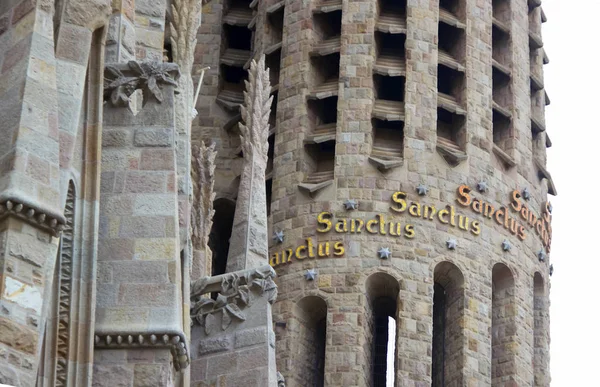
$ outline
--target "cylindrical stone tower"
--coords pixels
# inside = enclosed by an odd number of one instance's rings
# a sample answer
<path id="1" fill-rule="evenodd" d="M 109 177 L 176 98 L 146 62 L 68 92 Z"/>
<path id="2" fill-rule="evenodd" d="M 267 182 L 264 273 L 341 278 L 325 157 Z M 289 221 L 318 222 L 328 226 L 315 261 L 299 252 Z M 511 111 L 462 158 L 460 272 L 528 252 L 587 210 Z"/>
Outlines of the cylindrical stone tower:
<path id="1" fill-rule="evenodd" d="M 209 66 L 199 102 L 199 117 L 194 123 L 193 141 L 217 141 L 215 220 L 209 244 L 213 250 L 212 275 L 224 273 L 240 172 L 239 106 L 250 59 L 266 54 L 274 96 L 266 185 L 269 204 L 270 260 L 278 275 L 279 296 L 273 308 L 276 335 L 277 367 L 289 386 L 549 386 L 549 287 L 552 208 L 546 196 L 557 193 L 546 166 L 546 148 L 552 144 L 545 130 L 544 109 L 549 102 L 543 83 L 543 64 L 548 63 L 541 38 L 541 25 L 546 19 L 538 0 L 215 0 L 205 6 L 196 59 L 198 66 Z"/>

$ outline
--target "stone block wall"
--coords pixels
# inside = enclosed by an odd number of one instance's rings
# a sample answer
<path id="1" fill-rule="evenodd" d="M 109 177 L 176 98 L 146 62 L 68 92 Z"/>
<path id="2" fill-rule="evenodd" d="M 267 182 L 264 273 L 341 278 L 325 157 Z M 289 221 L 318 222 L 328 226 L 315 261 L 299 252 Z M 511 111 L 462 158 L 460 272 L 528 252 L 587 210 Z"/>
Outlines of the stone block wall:
<path id="1" fill-rule="evenodd" d="M 531 74 L 540 77 L 543 51 L 530 47 L 530 31 L 538 33 L 543 11 L 533 2 L 506 1 L 511 17 L 506 27 L 511 38 L 507 51 L 511 91 L 507 105 L 512 117 L 508 158 L 494 150 L 493 119 L 492 2 L 462 1 L 465 42 L 463 108 L 467 111 L 464 127 L 464 159 L 451 165 L 439 150 L 437 130 L 440 2 L 407 0 L 406 22 L 403 159 L 391 169 L 382 169 L 368 160 L 373 148 L 372 112 L 375 99 L 373 73 L 376 56 L 377 13 L 382 4 L 375 1 L 328 3 L 328 7 L 341 7 L 342 17 L 334 179 L 330 186 L 309 194 L 297 186 L 310 176 L 315 167 L 304 146 L 312 131 L 307 99 L 316 78 L 310 58 L 317 40 L 314 11 L 323 5 L 318 1 L 305 2 L 286 0 L 274 148 L 273 189 L 271 211 L 272 230 L 285 232 L 284 243 L 270 245 L 272 254 L 312 243 L 341 241 L 346 249 L 342 257 L 294 259 L 277 267 L 280 295 L 273 309 L 275 323 L 287 323 L 287 328 L 278 328 L 278 367 L 290 383 L 300 383 L 293 347 L 303 345 L 292 312 L 300 300 L 309 295 L 321 297 L 327 304 L 326 385 L 370 385 L 370 351 L 369 304 L 365 294 L 366 280 L 371 274 L 385 272 L 398 282 L 396 381 L 400 384 L 430 384 L 432 376 L 432 338 L 434 282 L 443 281 L 447 261 L 463 278 L 444 317 L 453 322 L 451 347 L 455 347 L 445 365 L 455 370 L 444 377 L 469 385 L 497 385 L 492 372 L 493 359 L 509 358 L 513 365 L 500 372 L 503 378 L 519 385 L 534 384 L 532 363 L 536 352 L 535 374 L 548 374 L 548 341 L 539 328 L 534 341 L 533 328 L 534 305 L 533 280 L 535 273 L 545 287 L 537 293 L 540 300 L 548 298 L 549 262 L 539 260 L 538 252 L 545 249 L 534 228 L 528 227 L 522 240 L 492 219 L 483 219 L 457 202 L 457 188 L 464 184 L 473 188 L 473 196 L 488 202 L 496 208 L 507 207 L 509 216 L 517 219 L 520 215 L 509 207 L 513 190 L 531 192 L 531 200 L 520 199 L 539 218 L 546 212 L 547 194 L 556 192 L 545 168 L 545 131 L 535 135 L 533 117 L 543 117 L 540 95 L 531 93 Z M 367 221 L 382 213 L 386 222 L 414 225 L 414 235 L 396 236 L 365 233 L 318 232 L 317 215 L 326 210 L 336 219 L 353 217 Z M 432 205 L 439 210 L 451 205 L 471 222 L 480 220 L 481 230 L 478 236 L 447 224 L 390 211 L 392 194 L 398 190 L 406 193 L 408 206 L 411 202 Z M 521 312 L 517 315 L 503 314 L 511 322 L 502 323 L 494 315 L 492 272 L 498 262 L 506 266 L 514 278 L 514 305 Z M 229 138 L 213 102 L 215 79 L 206 81 L 203 124 L 194 127 L 194 138 Z M 225 195 L 232 177 L 239 173 L 231 152 L 237 144 L 219 140 L 217 195 Z M 213 4 L 203 29 L 216 34 L 198 43 L 204 63 L 217 60 L 220 15 Z M 502 350 L 492 349 L 492 326 L 514 326 L 502 338 Z M 349 198 L 358 201 L 358 210 L 347 211 L 342 204 Z M 385 246 L 391 249 L 391 259 L 380 259 L 377 252 Z M 305 270 L 314 268 L 318 273 L 314 282 L 304 279 Z M 415 188 L 421 184 L 427 187 L 427 194 L 420 197 Z M 483 180 L 487 189 L 480 193 L 474 188 Z M 448 249 L 446 242 L 451 239 L 457 242 L 456 249 Z M 257 23 L 266 22 L 260 5 Z M 510 241 L 511 250 L 503 251 L 502 241 Z M 342 331 L 350 342 L 335 340 Z M 257 35 L 267 28 L 257 25 Z M 548 319 L 538 318 L 538 327 Z M 255 45 L 256 56 L 261 45 Z"/>

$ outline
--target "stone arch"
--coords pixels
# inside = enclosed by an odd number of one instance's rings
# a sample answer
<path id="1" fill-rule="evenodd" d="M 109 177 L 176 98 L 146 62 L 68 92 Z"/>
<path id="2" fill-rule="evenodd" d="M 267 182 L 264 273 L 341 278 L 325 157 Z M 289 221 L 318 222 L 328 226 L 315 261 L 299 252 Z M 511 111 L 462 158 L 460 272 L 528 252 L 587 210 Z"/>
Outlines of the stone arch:
<path id="1" fill-rule="evenodd" d="M 493 266 L 492 273 L 492 329 L 491 333 L 492 337 L 492 377 L 491 381 L 492 385 L 502 385 L 508 381 L 516 382 L 516 361 L 514 348 L 518 346 L 517 337 L 515 286 L 515 281 L 514 276 L 509 267 L 502 263 L 497 263 Z"/>
<path id="2" fill-rule="evenodd" d="M 307 295 L 294 304 L 292 310 L 292 317 L 287 328 L 293 350 L 291 357 L 293 368 L 287 370 L 286 380 L 293 381 L 292 385 L 308 385 L 318 387 L 324 386 L 325 380 L 325 366 L 327 335 L 328 305 L 322 297 L 315 295 Z"/>
<path id="3" fill-rule="evenodd" d="M 540 272 L 535 272 L 533 278 L 533 315 L 534 319 L 533 342 L 533 368 L 534 377 L 533 386 L 545 386 L 549 384 L 547 373 L 549 358 L 549 347 L 548 349 L 549 337 L 548 327 L 549 321 L 549 313 L 545 279 Z"/>
<path id="4" fill-rule="evenodd" d="M 368 344 L 365 348 L 365 357 L 370 365 L 370 384 L 375 387 L 385 387 L 390 382 L 395 382 L 388 380 L 390 365 L 387 360 L 389 351 L 394 351 L 394 364 L 392 368 L 396 371 L 397 357 L 397 350 L 399 303 L 400 282 L 387 272 L 377 272 L 368 276 L 365 282 L 366 308 L 365 338 Z M 390 338 L 390 323 L 395 327 L 393 337 Z M 393 348 L 388 347 L 393 342 Z"/>
<path id="5" fill-rule="evenodd" d="M 450 261 L 442 261 L 435 266 L 434 271 L 433 316 L 432 361 L 432 386 L 463 385 L 465 381 L 464 376 L 464 371 L 466 363 L 466 336 L 464 332 L 465 308 L 465 277 L 459 268 Z"/>
<path id="6" fill-rule="evenodd" d="M 209 238 L 209 246 L 212 251 L 212 275 L 219 275 L 225 273 L 227 264 L 227 259 L 229 251 L 229 243 L 231 236 L 236 204 L 233 200 L 225 198 L 218 198 L 213 203 L 214 212 L 213 222 Z"/>

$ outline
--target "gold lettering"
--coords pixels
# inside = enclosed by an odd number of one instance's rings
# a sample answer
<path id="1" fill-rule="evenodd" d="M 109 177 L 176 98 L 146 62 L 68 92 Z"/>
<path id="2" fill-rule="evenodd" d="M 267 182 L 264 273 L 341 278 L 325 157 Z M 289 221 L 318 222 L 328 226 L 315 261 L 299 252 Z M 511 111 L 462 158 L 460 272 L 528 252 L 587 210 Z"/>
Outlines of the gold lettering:
<path id="1" fill-rule="evenodd" d="M 525 240 L 526 236 L 525 229 L 524 227 L 520 225 L 518 231 L 518 236 L 522 241 Z"/>
<path id="2" fill-rule="evenodd" d="M 447 209 L 443 209 L 438 212 L 438 217 L 440 222 L 444 224 L 448 224 L 449 222 L 449 220 L 445 217 L 449 215 L 449 211 Z"/>
<path id="3" fill-rule="evenodd" d="M 459 215 L 459 228 L 463 230 L 468 231 L 469 227 L 469 218 L 462 215 Z"/>
<path id="4" fill-rule="evenodd" d="M 352 219 L 351 224 L 351 232 L 354 233 L 361 233 L 364 226 L 364 221 L 361 219 Z"/>
<path id="5" fill-rule="evenodd" d="M 475 235 L 477 236 L 480 235 L 481 230 L 480 223 L 477 221 L 473 221 L 471 224 L 471 232 Z"/>
<path id="6" fill-rule="evenodd" d="M 409 210 L 410 215 L 411 215 L 415 217 L 421 217 L 421 207 L 419 203 L 413 202 L 412 202 L 410 207 Z"/>
<path id="7" fill-rule="evenodd" d="M 415 234 L 414 226 L 410 224 L 407 224 L 405 227 L 405 232 L 404 236 L 408 239 L 410 239 L 414 238 Z"/>
<path id="8" fill-rule="evenodd" d="M 472 207 L 473 211 L 480 214 L 483 212 L 483 203 L 481 200 L 477 199 L 476 198 L 473 202 Z"/>
<path id="9" fill-rule="evenodd" d="M 328 257 L 330 254 L 330 246 L 329 242 L 324 242 L 326 243 L 319 243 L 318 246 L 318 256 L 321 257 Z M 323 246 L 325 249 L 325 251 L 323 251 Z"/>
<path id="10" fill-rule="evenodd" d="M 450 206 L 450 223 L 452 226 L 456 226 L 456 222 L 455 217 L 456 215 L 454 206 Z"/>
<path id="11" fill-rule="evenodd" d="M 431 206 L 426 205 L 422 207 L 424 212 L 423 215 L 423 217 L 430 220 L 433 220 L 435 215 L 437 211 L 435 206 L 431 205 Z"/>
<path id="12" fill-rule="evenodd" d="M 312 238 L 307 238 L 308 251 L 308 255 L 310 258 L 314 258 L 315 256 L 314 250 L 314 246 L 312 240 Z"/>
<path id="13" fill-rule="evenodd" d="M 322 212 L 318 215 L 317 220 L 318 224 L 325 226 L 322 228 L 317 228 L 317 232 L 324 233 L 325 233 L 331 230 L 332 226 L 332 222 L 329 220 L 332 216 L 333 215 L 329 212 Z"/>
<path id="14" fill-rule="evenodd" d="M 372 219 L 368 221 L 367 220 L 366 229 L 369 233 L 373 234 L 377 233 L 377 231 L 372 229 L 372 226 L 377 225 L 379 221 Z"/>
<path id="15" fill-rule="evenodd" d="M 347 220 L 345 219 L 340 219 L 336 222 L 335 231 L 339 233 L 344 233 L 348 231 L 347 226 Z"/>
<path id="16" fill-rule="evenodd" d="M 292 250 L 291 248 L 286 250 L 287 254 L 287 258 L 286 259 L 285 252 L 282 252 L 282 263 L 290 263 L 293 255 L 293 248 Z"/>
<path id="17" fill-rule="evenodd" d="M 334 245 L 334 255 L 336 256 L 340 256 L 344 255 L 345 251 L 345 249 L 343 245 L 343 242 L 336 242 Z"/>
<path id="18" fill-rule="evenodd" d="M 279 253 L 274 253 L 271 257 L 269 263 L 272 267 L 274 267 L 280 264 L 279 255 Z"/>
<path id="19" fill-rule="evenodd" d="M 382 214 L 378 214 L 377 216 L 379 219 L 379 230 L 381 235 L 386 235 L 385 226 L 385 220 L 383 215 Z"/>
<path id="20" fill-rule="evenodd" d="M 397 207 L 391 206 L 390 205 L 390 209 L 396 212 L 401 213 L 405 211 L 407 207 L 407 204 L 405 200 L 407 195 L 403 192 L 399 191 L 393 194 L 392 199 L 393 202 L 398 205 Z"/>
<path id="21" fill-rule="evenodd" d="M 295 253 L 296 259 L 301 260 L 302 260 L 308 257 L 306 255 L 302 256 L 301 257 L 301 252 L 304 251 L 306 251 L 307 247 L 304 245 L 302 245 L 297 247 Z"/>
<path id="22" fill-rule="evenodd" d="M 495 208 L 490 204 L 486 202 L 485 204 L 484 215 L 489 218 L 491 219 L 493 216 L 495 212 Z"/>
<path id="23" fill-rule="evenodd" d="M 515 212 L 519 212 L 521 210 L 522 204 L 520 201 L 521 194 L 520 193 L 518 190 L 514 190 L 512 193 L 512 200 L 510 204 L 510 205 L 513 209 Z"/>
<path id="24" fill-rule="evenodd" d="M 464 185 L 460 185 L 458 189 L 458 196 L 456 200 L 459 204 L 466 207 L 470 205 L 471 203 L 471 198 L 469 194 L 471 190 L 468 186 Z"/>
<path id="25" fill-rule="evenodd" d="M 396 236 L 400 236 L 401 235 L 402 227 L 400 222 L 397 223 L 391 222 L 389 224 L 389 231 L 390 235 Z"/>

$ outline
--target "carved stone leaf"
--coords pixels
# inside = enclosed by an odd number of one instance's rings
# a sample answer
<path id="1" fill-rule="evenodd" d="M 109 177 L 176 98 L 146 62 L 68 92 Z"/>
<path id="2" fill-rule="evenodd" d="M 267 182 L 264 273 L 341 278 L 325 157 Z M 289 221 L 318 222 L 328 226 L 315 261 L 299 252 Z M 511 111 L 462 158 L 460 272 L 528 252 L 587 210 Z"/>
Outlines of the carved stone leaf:
<path id="1" fill-rule="evenodd" d="M 148 91 L 151 92 L 158 101 L 161 102 L 163 101 L 163 94 L 159 87 L 158 87 L 156 79 L 154 76 L 150 76 L 148 80 L 147 85 Z M 149 99 L 146 96 L 145 99 Z"/>
<path id="2" fill-rule="evenodd" d="M 222 330 L 226 330 L 230 325 L 232 321 L 231 317 L 227 311 L 227 308 L 223 309 L 223 315 L 222 322 L 221 326 Z"/>
<path id="3" fill-rule="evenodd" d="M 143 75 L 145 73 L 144 71 L 138 62 L 134 61 L 129 61 L 128 63 L 128 67 L 135 73 L 139 76 L 139 75 Z"/>
<path id="4" fill-rule="evenodd" d="M 206 335 L 210 335 L 213 332 L 216 321 L 216 319 L 213 314 L 209 314 L 205 316 L 204 330 Z"/>
<path id="5" fill-rule="evenodd" d="M 242 303 L 247 306 L 250 302 L 250 294 L 246 287 L 241 287 L 239 290 L 239 298 Z"/>
<path id="6" fill-rule="evenodd" d="M 236 305 L 234 304 L 229 304 L 225 307 L 225 311 L 226 310 L 239 320 L 244 321 L 246 320 L 246 317 L 242 310 Z"/>
<path id="7" fill-rule="evenodd" d="M 220 308 L 226 305 L 228 300 L 227 301 L 227 297 L 221 294 L 218 294 L 217 297 L 215 305 L 215 308 Z"/>

